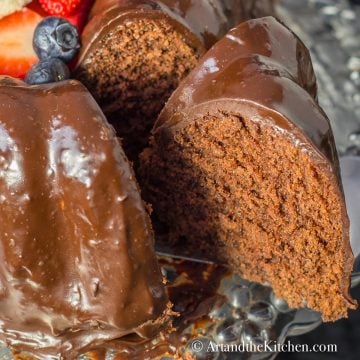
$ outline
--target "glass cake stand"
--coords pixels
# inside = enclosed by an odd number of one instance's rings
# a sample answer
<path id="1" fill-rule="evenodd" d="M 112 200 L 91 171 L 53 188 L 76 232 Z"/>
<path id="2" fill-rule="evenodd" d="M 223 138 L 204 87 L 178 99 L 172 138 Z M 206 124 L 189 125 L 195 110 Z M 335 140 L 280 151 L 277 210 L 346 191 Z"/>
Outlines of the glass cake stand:
<path id="1" fill-rule="evenodd" d="M 174 305 L 174 309 L 181 314 L 175 321 L 176 333 L 164 344 L 164 340 L 157 339 L 150 343 L 139 346 L 121 344 L 125 350 L 116 350 L 115 344 L 108 345 L 112 350 L 106 349 L 80 356 L 81 360 L 90 359 L 95 360 L 152 359 L 173 360 L 172 351 L 177 348 L 182 358 L 218 360 L 245 359 L 255 360 L 274 359 L 278 353 L 273 344 L 283 344 L 287 337 L 300 335 L 309 332 L 321 324 L 320 314 L 306 309 L 291 310 L 284 301 L 275 297 L 270 287 L 247 281 L 221 267 L 209 262 L 158 253 L 163 272 L 167 278 L 170 297 Z M 339 153 L 340 153 L 344 187 L 351 224 L 351 243 L 355 256 L 360 254 L 360 193 L 358 189 L 360 177 L 360 46 L 358 36 L 360 29 L 360 6 L 353 5 L 358 0 L 281 0 L 278 5 L 278 14 L 302 39 L 310 49 L 319 86 L 319 100 L 329 117 L 332 124 Z M 267 340 L 270 347 L 261 351 L 251 351 L 227 353 L 219 351 L 209 344 L 227 345 L 252 344 L 262 344 Z M 360 282 L 360 256 L 358 255 L 351 281 L 351 286 L 355 288 Z M 0 360 L 10 360 L 14 358 L 6 347 L 1 347 L 0 352 Z"/>

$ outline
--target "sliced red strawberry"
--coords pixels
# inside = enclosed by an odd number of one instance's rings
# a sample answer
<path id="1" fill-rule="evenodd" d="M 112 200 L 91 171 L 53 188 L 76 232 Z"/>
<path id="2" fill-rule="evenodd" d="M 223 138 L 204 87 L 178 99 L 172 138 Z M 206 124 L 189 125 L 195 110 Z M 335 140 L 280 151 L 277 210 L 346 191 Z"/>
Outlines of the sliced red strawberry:
<path id="1" fill-rule="evenodd" d="M 24 77 L 29 68 L 38 61 L 32 46 L 32 39 L 35 28 L 42 18 L 39 14 L 29 9 L 25 8 L 22 10 L 14 13 L 4 18 L 0 19 L 0 75 L 7 75 L 18 78 Z"/>
<path id="2" fill-rule="evenodd" d="M 85 25 L 91 8 L 95 0 L 81 0 L 81 1 L 77 8 L 70 15 L 66 16 L 61 16 L 69 21 L 78 28 L 79 33 L 81 33 Z M 31 9 L 38 13 L 44 17 L 51 15 L 46 12 L 40 4 L 38 0 L 33 0 L 27 7 Z"/>
<path id="3" fill-rule="evenodd" d="M 81 2 L 81 0 L 39 0 L 39 2 L 43 9 L 50 15 L 55 16 L 59 16 L 63 17 L 68 16 L 72 14 L 76 11 L 79 6 Z"/>
<path id="4" fill-rule="evenodd" d="M 77 26 L 80 35 L 86 23 L 92 6 L 94 2 L 94 0 L 82 0 L 81 4 L 79 6 L 75 12 L 71 15 L 65 18 L 70 21 L 73 25 Z"/>

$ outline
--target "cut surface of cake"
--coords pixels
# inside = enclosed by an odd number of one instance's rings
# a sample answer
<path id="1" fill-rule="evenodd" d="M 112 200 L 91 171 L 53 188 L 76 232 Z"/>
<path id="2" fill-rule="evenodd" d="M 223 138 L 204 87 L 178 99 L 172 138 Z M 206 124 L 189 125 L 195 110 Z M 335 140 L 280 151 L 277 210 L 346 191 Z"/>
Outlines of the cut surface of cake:
<path id="1" fill-rule="evenodd" d="M 181 80 L 195 67 L 200 56 L 218 39 L 222 36 L 234 25 L 259 13 L 259 3 L 264 4 L 264 12 L 272 11 L 272 2 L 268 0 L 252 0 L 248 1 L 238 0 L 222 1 L 196 0 L 145 0 L 139 1 L 97 0 L 90 15 L 90 19 L 82 36 L 82 48 L 74 75 L 90 90 L 123 141 L 125 151 L 131 160 L 136 160 L 139 152 L 147 144 L 149 132 L 167 99 L 176 88 Z"/>
<path id="2" fill-rule="evenodd" d="M 349 226 L 341 184 L 337 154 L 329 121 L 316 100 L 316 83 L 309 54 L 303 43 L 288 29 L 271 16 L 246 22 L 232 30 L 203 56 L 198 65 L 181 84 L 171 97 L 156 122 L 150 147 L 144 151 L 141 157 L 140 175 L 145 197 L 152 204 L 159 233 L 165 234 L 162 245 L 174 247 L 178 253 L 202 257 L 225 264 L 248 280 L 271 284 L 277 296 L 285 299 L 292 308 L 306 306 L 320 312 L 325 322 L 347 316 L 347 310 L 356 307 L 348 292 L 353 257 L 349 243 Z"/>
<path id="3" fill-rule="evenodd" d="M 140 341 L 158 334 L 167 322 L 167 295 L 163 285 L 163 279 L 154 253 L 152 228 L 130 166 L 113 131 L 93 98 L 81 84 L 74 80 L 47 85 L 29 86 L 20 81 L 2 77 L 0 81 L 0 213 L 1 243 L 0 256 L 0 339 L 16 351 L 27 351 L 42 359 L 75 359 L 79 353 L 93 347 L 103 346 L 106 341 L 132 334 Z"/>

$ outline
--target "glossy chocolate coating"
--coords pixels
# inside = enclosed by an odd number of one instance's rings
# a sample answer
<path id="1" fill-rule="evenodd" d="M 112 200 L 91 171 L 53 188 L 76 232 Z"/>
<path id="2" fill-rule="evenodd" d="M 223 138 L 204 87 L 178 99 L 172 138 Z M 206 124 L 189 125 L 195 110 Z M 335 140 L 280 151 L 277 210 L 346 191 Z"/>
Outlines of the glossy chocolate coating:
<path id="1" fill-rule="evenodd" d="M 233 26 L 247 19 L 265 14 L 270 14 L 274 12 L 272 0 L 191 0 L 97 0 L 94 5 L 91 12 L 88 23 L 84 30 L 82 37 L 82 47 L 80 54 L 78 64 L 86 60 L 86 55 L 95 44 L 100 41 L 102 36 L 111 32 L 113 28 L 125 21 L 148 18 L 152 19 L 156 18 L 167 19 L 184 37 L 185 41 L 202 53 L 219 39 Z"/>
<path id="2" fill-rule="evenodd" d="M 132 333 L 146 338 L 157 334 L 163 323 L 162 315 L 166 307 L 167 299 L 160 270 L 154 253 L 152 228 L 131 169 L 115 135 L 96 103 L 86 89 L 75 80 L 40 86 L 32 86 L 7 78 L 0 78 L 0 251 L 0 338 L 16 350 L 27 350 L 44 359 L 60 358 L 74 359 L 80 351 Z"/>
<path id="3" fill-rule="evenodd" d="M 205 105 L 222 103 L 222 107 L 232 107 L 238 102 L 250 104 L 265 117 L 267 112 L 276 113 L 277 127 L 286 131 L 299 129 L 303 130 L 321 152 L 333 163 L 337 158 L 331 129 L 328 120 L 318 105 L 316 99 L 316 81 L 309 53 L 304 44 L 288 29 L 273 17 L 266 17 L 260 19 L 250 20 L 233 29 L 221 40 L 210 49 L 199 62 L 198 66 L 194 69 L 173 94 L 161 113 L 154 127 L 156 132 L 159 128 L 180 125 L 186 122 L 187 114 Z M 308 148 L 308 141 L 304 141 L 301 146 Z"/>
<path id="4" fill-rule="evenodd" d="M 250 20 L 233 29 L 201 58 L 198 65 L 180 85 L 170 98 L 160 115 L 153 129 L 153 134 L 156 142 L 164 145 L 171 140 L 177 131 L 203 115 L 216 110 L 241 112 L 243 116 L 265 122 L 291 137 L 294 145 L 307 153 L 335 184 L 343 215 L 344 247 L 348 261 L 344 270 L 343 292 L 347 295 L 349 286 L 349 277 L 353 264 L 353 258 L 348 238 L 349 226 L 340 177 L 339 164 L 332 131 L 328 119 L 316 101 L 316 82 L 308 50 L 297 36 L 273 17 L 267 17 L 259 19 Z"/>

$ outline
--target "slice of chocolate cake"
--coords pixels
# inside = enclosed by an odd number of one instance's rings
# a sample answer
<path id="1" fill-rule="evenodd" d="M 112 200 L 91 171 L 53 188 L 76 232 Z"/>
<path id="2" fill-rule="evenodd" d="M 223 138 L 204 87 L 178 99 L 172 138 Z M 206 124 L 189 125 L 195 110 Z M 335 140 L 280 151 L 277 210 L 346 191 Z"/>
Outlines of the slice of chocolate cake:
<path id="1" fill-rule="evenodd" d="M 154 253 L 152 229 L 132 171 L 116 138 L 113 130 L 107 123 L 101 111 L 87 90 L 76 81 L 31 87 L 9 78 L 0 78 L 0 245 L 0 339 L 17 351 L 28 351 L 41 359 L 74 359 L 83 350 L 102 345 L 109 340 L 133 334 L 133 340 L 142 341 L 159 333 L 167 320 L 167 298 L 160 270 Z"/>
<path id="2" fill-rule="evenodd" d="M 247 279 L 270 284 L 278 297 L 286 299 L 291 307 L 307 306 L 321 312 L 325 322 L 347 316 L 347 310 L 356 306 L 348 294 L 349 280 L 353 259 L 349 243 L 349 226 L 339 173 L 338 159 L 329 122 L 316 100 L 316 84 L 309 54 L 303 43 L 288 29 L 272 17 L 248 21 L 233 29 L 202 58 L 199 64 L 174 93 L 163 110 L 154 128 L 150 147 L 142 155 L 141 175 L 147 199 L 153 204 L 156 218 L 162 223 L 160 229 L 170 236 L 164 238 L 169 244 L 176 245 L 177 251 L 227 264 Z"/>
<path id="3" fill-rule="evenodd" d="M 125 151 L 132 160 L 136 160 L 139 152 L 147 144 L 149 131 L 166 101 L 182 79 L 194 68 L 199 57 L 218 39 L 222 36 L 234 25 L 259 13 L 259 3 L 264 4 L 264 12 L 272 11 L 272 0 L 229 0 L 225 2 L 218 0 L 145 0 L 138 1 L 97 0 L 90 15 L 90 20 L 83 33 L 81 52 L 75 73 L 75 77 L 84 83 L 91 92 L 116 130 L 118 135 L 122 137 Z"/>

